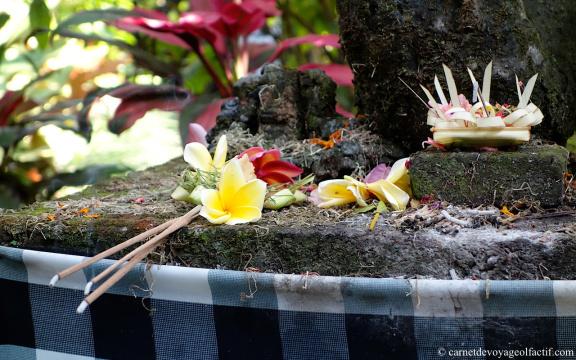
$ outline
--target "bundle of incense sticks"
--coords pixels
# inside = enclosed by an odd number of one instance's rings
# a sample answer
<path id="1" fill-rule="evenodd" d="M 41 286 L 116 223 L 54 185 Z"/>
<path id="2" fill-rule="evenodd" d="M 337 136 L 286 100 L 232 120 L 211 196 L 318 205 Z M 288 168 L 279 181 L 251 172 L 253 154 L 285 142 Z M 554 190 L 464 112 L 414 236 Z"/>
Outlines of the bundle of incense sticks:
<path id="1" fill-rule="evenodd" d="M 116 261 L 102 272 L 88 282 L 85 288 L 85 298 L 77 308 L 77 313 L 83 313 L 87 307 L 95 301 L 111 287 L 113 286 L 135 266 L 149 255 L 160 245 L 165 242 L 168 236 L 178 230 L 188 225 L 200 212 L 201 206 L 197 206 L 186 214 L 178 218 L 170 220 L 160 225 L 121 243 L 96 255 L 64 270 L 55 275 L 48 284 L 53 287 L 58 281 L 91 265 L 102 259 L 106 258 L 140 242 L 145 242 L 120 259 Z M 111 276 L 93 291 L 95 292 L 90 293 L 93 285 L 98 283 L 108 276 Z"/>

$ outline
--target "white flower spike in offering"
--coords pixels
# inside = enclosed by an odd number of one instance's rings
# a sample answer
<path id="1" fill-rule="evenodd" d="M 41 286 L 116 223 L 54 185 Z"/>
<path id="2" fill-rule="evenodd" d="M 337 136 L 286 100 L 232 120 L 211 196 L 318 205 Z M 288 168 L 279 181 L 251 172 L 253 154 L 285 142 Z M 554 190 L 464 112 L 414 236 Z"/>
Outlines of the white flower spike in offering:
<path id="1" fill-rule="evenodd" d="M 498 104 L 492 105 L 490 101 L 490 91 L 492 72 L 492 62 L 490 62 L 485 69 L 481 90 L 471 70 L 468 71 L 472 84 L 472 104 L 462 94 L 458 94 L 457 88 L 451 70 L 443 64 L 450 100 L 449 102 L 438 79 L 435 75 L 434 85 L 439 101 L 438 103 L 430 91 L 421 85 L 422 90 L 427 96 L 429 108 L 427 118 L 427 124 L 432 126 L 433 140 L 443 145 L 452 145 L 470 147 L 517 145 L 529 141 L 531 127 L 541 123 L 544 116 L 538 107 L 529 101 L 538 75 L 533 75 L 522 92 L 521 85 L 516 76 L 516 88 L 519 100 L 518 105 Z"/>

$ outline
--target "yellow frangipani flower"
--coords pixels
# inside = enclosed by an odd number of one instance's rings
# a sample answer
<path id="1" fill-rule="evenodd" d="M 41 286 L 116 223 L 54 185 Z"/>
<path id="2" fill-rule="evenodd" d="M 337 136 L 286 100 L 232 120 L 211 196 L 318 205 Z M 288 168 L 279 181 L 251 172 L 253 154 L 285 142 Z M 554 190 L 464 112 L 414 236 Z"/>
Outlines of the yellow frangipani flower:
<path id="1" fill-rule="evenodd" d="M 184 159 L 193 169 L 209 172 L 222 169 L 226 161 L 227 151 L 227 140 L 225 135 L 220 137 L 215 150 L 214 157 L 211 156 L 207 148 L 203 144 L 196 142 L 190 143 L 185 146 L 184 153 Z"/>
<path id="2" fill-rule="evenodd" d="M 385 201 L 391 205 L 394 210 L 405 210 L 410 198 L 410 180 L 406 163 L 410 159 L 404 158 L 395 162 L 386 178 L 366 185 L 368 190 L 380 200 Z"/>
<path id="3" fill-rule="evenodd" d="M 317 194 L 319 201 L 318 207 L 326 208 L 345 205 L 351 203 L 356 202 L 361 206 L 366 206 L 365 199 L 368 199 L 368 193 L 364 188 L 364 184 L 360 182 L 354 183 L 348 179 L 327 180 L 322 182 L 318 185 Z"/>
<path id="4" fill-rule="evenodd" d="M 242 159 L 234 158 L 227 163 L 222 170 L 221 178 L 218 185 L 218 189 L 207 189 L 202 191 L 201 198 L 203 206 L 199 214 L 214 224 L 227 224 L 232 225 L 256 221 L 260 219 L 267 187 L 266 182 L 254 178 L 250 178 L 250 174 L 246 172 L 245 165 Z"/>
<path id="5" fill-rule="evenodd" d="M 348 176 L 343 179 L 322 181 L 318 187 L 317 194 L 319 201 L 318 206 L 324 208 L 344 205 L 356 202 L 360 206 L 364 207 L 367 206 L 366 200 L 371 193 L 380 200 L 390 204 L 394 210 L 405 210 L 410 198 L 410 180 L 405 163 L 410 159 L 406 158 L 397 161 L 392 167 L 387 177 L 378 181 L 367 184 Z"/>
<path id="6" fill-rule="evenodd" d="M 366 184 L 353 178 L 348 176 L 344 176 L 344 179 L 348 181 L 349 185 L 347 188 L 354 196 L 357 204 L 362 207 L 368 206 L 365 200 L 369 198 L 369 193 L 368 193 Z"/>

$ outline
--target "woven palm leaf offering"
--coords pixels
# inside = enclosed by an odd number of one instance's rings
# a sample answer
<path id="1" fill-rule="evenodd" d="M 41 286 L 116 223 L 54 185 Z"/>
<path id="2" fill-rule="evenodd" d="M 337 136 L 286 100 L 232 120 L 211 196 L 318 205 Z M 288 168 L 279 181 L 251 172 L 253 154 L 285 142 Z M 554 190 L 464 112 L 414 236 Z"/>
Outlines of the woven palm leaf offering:
<path id="1" fill-rule="evenodd" d="M 99 261 L 137 244 L 143 243 L 115 262 L 88 282 L 85 289 L 86 297 L 78 307 L 77 312 L 81 313 L 140 262 L 146 259 L 157 247 L 166 242 L 169 235 L 186 226 L 199 215 L 214 225 L 224 224 L 233 225 L 254 222 L 261 218 L 263 209 L 278 209 L 305 201 L 307 197 L 301 190 L 314 180 L 312 175 L 299 180 L 294 180 L 304 172 L 297 166 L 281 159 L 281 152 L 277 149 L 266 150 L 260 147 L 253 147 L 227 161 L 227 136 L 221 136 L 212 156 L 205 145 L 196 142 L 186 145 L 184 152 L 184 160 L 190 165 L 190 169 L 184 172 L 181 183 L 172 194 L 173 199 L 195 204 L 194 208 L 182 216 L 168 221 L 135 237 L 119 244 L 56 274 L 49 283 L 53 287 L 58 281 Z M 94 284 L 98 286 L 92 291 Z"/>
<path id="2" fill-rule="evenodd" d="M 472 96 L 470 102 L 463 94 L 459 94 L 451 71 L 447 66 L 443 65 L 444 72 L 448 89 L 449 101 L 436 75 L 434 79 L 434 85 L 439 101 L 437 101 L 428 89 L 420 85 L 428 100 L 428 103 L 421 99 L 428 107 L 427 124 L 432 126 L 433 142 L 442 146 L 475 147 L 497 147 L 522 144 L 530 140 L 531 127 L 541 123 L 544 116 L 538 107 L 529 101 L 536 82 L 537 74 L 531 77 L 524 88 L 516 75 L 516 89 L 518 97 L 518 104 L 514 105 L 495 103 L 491 103 L 490 92 L 492 72 L 492 61 L 485 68 L 481 89 L 470 68 L 468 72 L 472 85 Z"/>

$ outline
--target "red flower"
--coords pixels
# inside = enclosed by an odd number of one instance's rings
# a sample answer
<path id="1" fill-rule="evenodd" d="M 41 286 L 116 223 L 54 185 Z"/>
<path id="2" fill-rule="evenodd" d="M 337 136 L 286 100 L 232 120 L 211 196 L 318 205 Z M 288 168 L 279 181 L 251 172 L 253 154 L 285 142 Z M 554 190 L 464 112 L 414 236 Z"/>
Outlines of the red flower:
<path id="1" fill-rule="evenodd" d="M 238 157 L 239 158 L 247 154 L 254 167 L 256 176 L 262 180 L 269 184 L 282 183 L 293 183 L 293 178 L 302 174 L 303 170 L 297 166 L 287 161 L 280 160 L 281 154 L 278 149 L 274 149 L 266 150 L 261 147 L 253 147 L 239 154 Z"/>

